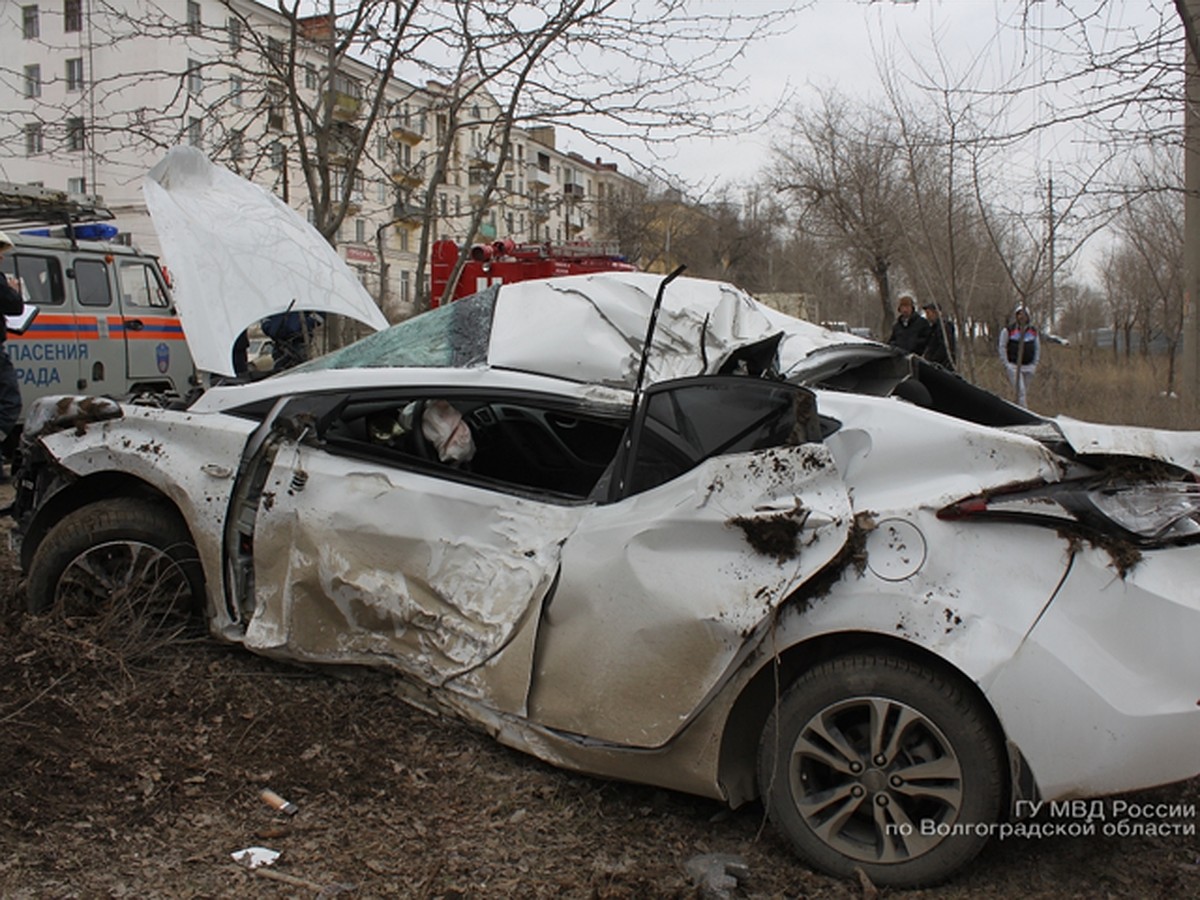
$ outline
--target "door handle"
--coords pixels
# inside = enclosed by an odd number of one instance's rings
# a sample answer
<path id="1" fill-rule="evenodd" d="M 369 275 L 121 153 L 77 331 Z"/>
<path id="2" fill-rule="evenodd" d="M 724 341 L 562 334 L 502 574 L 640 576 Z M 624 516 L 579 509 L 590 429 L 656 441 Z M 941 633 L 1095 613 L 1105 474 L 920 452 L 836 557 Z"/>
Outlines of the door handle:
<path id="1" fill-rule="evenodd" d="M 125 329 L 133 331 L 138 331 L 143 330 L 144 324 L 140 319 L 127 319 L 125 322 Z"/>

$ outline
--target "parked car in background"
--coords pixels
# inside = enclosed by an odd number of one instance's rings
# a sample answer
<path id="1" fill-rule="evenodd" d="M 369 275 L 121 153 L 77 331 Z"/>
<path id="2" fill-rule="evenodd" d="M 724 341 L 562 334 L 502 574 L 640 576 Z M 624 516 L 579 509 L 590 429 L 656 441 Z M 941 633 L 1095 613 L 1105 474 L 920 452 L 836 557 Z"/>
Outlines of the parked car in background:
<path id="1" fill-rule="evenodd" d="M 274 365 L 272 350 L 272 342 L 269 338 L 262 337 L 249 339 L 247 354 L 248 365 L 251 370 L 258 372 L 272 372 Z"/>

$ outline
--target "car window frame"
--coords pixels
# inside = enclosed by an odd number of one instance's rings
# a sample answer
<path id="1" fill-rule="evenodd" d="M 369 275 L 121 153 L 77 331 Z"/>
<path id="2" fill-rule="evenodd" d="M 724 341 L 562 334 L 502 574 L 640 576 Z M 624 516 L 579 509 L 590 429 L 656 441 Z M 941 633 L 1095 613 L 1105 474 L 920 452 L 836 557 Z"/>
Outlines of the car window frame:
<path id="1" fill-rule="evenodd" d="M 470 485 L 484 490 L 549 503 L 569 506 L 593 502 L 594 487 L 587 493 L 570 493 L 494 477 L 439 461 L 425 459 L 402 450 L 331 435 L 330 431 L 349 407 L 378 406 L 382 409 L 421 400 L 443 399 L 457 405 L 506 405 L 535 408 L 546 414 L 557 414 L 612 426 L 613 456 L 604 464 L 595 461 L 596 483 L 602 480 L 618 455 L 626 434 L 627 410 L 552 394 L 500 389 L 405 385 L 364 391 L 300 395 L 289 399 L 278 419 L 310 422 L 305 438 L 331 455 L 362 460 L 390 468 Z M 468 418 L 474 433 L 475 422 Z"/>
<path id="2" fill-rule="evenodd" d="M 823 424 L 817 408 L 816 394 L 811 388 L 782 380 L 750 377 L 743 375 L 713 375 L 670 380 L 653 385 L 647 389 L 638 405 L 636 420 L 614 463 L 613 477 L 607 486 L 608 502 L 617 502 L 671 482 L 691 471 L 706 460 L 726 455 L 729 446 L 737 440 L 737 436 L 696 459 L 667 479 L 644 487 L 635 484 L 635 473 L 647 432 L 647 421 L 655 398 L 665 394 L 692 389 L 727 388 L 740 391 L 760 389 L 785 392 L 803 398 L 811 411 L 805 422 L 806 439 L 800 443 L 822 442 Z M 736 452 L 755 452 L 769 448 L 761 447 L 751 451 Z M 781 443 L 770 446 L 785 446 Z"/>

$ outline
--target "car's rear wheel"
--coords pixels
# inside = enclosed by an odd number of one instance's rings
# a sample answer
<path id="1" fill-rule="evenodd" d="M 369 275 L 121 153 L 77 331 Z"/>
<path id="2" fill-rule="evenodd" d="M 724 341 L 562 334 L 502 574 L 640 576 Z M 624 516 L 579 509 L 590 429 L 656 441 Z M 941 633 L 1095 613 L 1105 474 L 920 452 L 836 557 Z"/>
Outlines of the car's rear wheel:
<path id="1" fill-rule="evenodd" d="M 110 649 L 135 657 L 191 631 L 203 592 L 203 577 L 194 545 L 184 523 L 170 510 L 153 502 L 132 498 L 112 498 L 91 503 L 65 516 L 46 535 L 31 560 L 26 587 L 27 610 L 37 614 L 49 614 L 72 621 L 86 620 Z"/>
<path id="2" fill-rule="evenodd" d="M 760 744 L 758 776 L 764 804 L 773 823 L 784 832 L 800 855 L 818 869 L 851 878 L 860 867 L 875 884 L 907 887 L 934 883 L 948 877 L 977 855 L 1001 815 L 1005 769 L 1001 744 L 989 716 L 956 679 L 903 658 L 885 654 L 855 654 L 832 659 L 809 670 L 788 688 L 766 723 Z"/>

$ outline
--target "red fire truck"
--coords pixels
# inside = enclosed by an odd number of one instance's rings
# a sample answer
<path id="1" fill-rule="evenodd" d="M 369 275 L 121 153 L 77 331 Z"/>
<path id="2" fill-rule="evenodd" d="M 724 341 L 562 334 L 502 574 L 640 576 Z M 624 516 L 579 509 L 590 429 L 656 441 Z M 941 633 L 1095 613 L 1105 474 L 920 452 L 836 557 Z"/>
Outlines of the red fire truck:
<path id="1" fill-rule="evenodd" d="M 616 247 L 589 242 L 559 243 L 516 243 L 511 240 L 499 240 L 492 243 L 472 246 L 451 299 L 457 300 L 495 284 L 568 275 L 610 271 L 636 271 L 634 267 L 617 254 Z M 431 305 L 436 307 L 440 302 L 460 252 L 453 240 L 440 240 L 433 243 L 431 263 Z"/>

